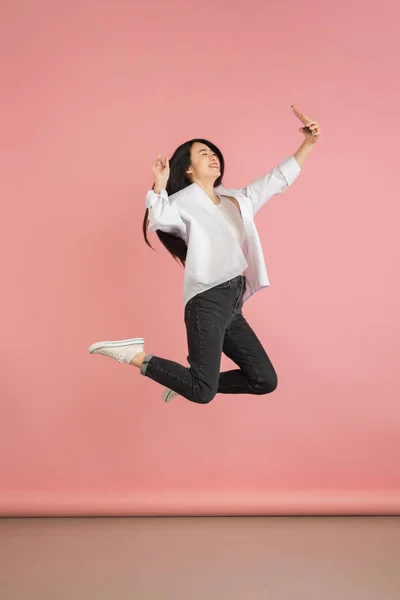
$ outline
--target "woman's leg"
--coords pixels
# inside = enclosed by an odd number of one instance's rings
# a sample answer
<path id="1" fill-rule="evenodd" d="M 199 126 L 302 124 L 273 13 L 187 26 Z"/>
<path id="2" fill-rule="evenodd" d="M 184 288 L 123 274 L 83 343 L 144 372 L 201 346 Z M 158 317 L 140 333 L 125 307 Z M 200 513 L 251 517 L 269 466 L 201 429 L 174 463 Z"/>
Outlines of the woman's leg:
<path id="1" fill-rule="evenodd" d="M 186 304 L 184 316 L 187 334 L 188 352 L 187 361 L 191 367 L 187 368 L 176 362 L 149 354 L 144 357 L 140 370 L 142 374 L 167 387 L 191 401 L 198 403 L 208 403 L 214 398 L 218 390 L 221 359 L 226 329 L 230 322 L 240 299 L 241 287 L 238 282 L 238 277 L 195 296 Z"/>
<path id="2" fill-rule="evenodd" d="M 223 345 L 223 352 L 241 368 L 220 373 L 218 389 L 218 393 L 233 394 L 243 393 L 260 395 L 270 393 L 276 389 L 278 381 L 276 372 L 269 358 L 257 336 L 240 311 L 234 315 L 226 330 Z"/>

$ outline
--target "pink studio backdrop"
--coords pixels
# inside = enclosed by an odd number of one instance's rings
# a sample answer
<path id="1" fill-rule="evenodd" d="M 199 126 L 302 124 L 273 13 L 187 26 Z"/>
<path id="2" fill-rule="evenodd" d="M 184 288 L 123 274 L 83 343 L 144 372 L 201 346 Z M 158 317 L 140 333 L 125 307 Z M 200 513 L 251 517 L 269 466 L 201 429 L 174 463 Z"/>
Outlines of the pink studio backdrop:
<path id="1" fill-rule="evenodd" d="M 38 2 L 9 1 L 1 5 L 2 232 L 0 485 L 1 514 L 211 514 L 391 512 L 400 511 L 399 252 L 399 152 L 398 3 L 380 3 L 262 2 L 154 2 L 74 1 Z M 261 339 L 279 374 L 279 388 L 270 396 L 218 396 L 206 407 L 178 398 L 168 405 L 161 401 L 163 388 L 134 369 L 100 356 L 90 356 L 86 348 L 96 340 L 144 336 L 146 351 L 187 364 L 183 306 L 183 272 L 150 232 L 156 253 L 145 245 L 141 231 L 147 190 L 152 186 L 151 165 L 159 149 L 170 156 L 179 143 L 196 136 L 212 139 L 223 151 L 227 165 L 224 183 L 229 187 L 242 187 L 294 152 L 303 140 L 289 107 L 293 103 L 320 123 L 324 134 L 293 187 L 264 206 L 256 218 L 272 286 L 250 298 L 243 313 Z M 223 356 L 222 370 L 235 367 Z"/>

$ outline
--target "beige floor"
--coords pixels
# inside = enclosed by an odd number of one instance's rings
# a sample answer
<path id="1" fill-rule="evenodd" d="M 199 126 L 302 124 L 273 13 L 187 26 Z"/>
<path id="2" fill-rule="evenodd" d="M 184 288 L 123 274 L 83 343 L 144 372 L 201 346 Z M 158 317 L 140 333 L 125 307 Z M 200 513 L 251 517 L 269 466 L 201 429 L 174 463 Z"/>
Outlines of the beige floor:
<path id="1" fill-rule="evenodd" d="M 218 518 L 0 519 L 0 600 L 212 600 L 216 599 L 243 600 L 400 600 L 400 517 L 263 518 L 250 517 L 246 518 Z"/>

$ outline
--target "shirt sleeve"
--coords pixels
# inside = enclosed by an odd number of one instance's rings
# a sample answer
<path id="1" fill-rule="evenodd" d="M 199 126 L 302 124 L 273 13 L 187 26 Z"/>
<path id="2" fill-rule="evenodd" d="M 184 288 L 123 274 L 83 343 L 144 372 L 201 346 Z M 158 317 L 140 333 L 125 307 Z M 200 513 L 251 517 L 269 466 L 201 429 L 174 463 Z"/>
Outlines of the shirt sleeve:
<path id="1" fill-rule="evenodd" d="M 149 230 L 152 231 L 160 230 L 177 236 L 183 238 L 186 242 L 187 234 L 186 225 L 182 219 L 178 209 L 174 204 L 170 202 L 168 195 L 165 189 L 162 189 L 159 194 L 155 193 L 152 189 L 146 194 L 146 207 L 149 211 L 148 215 L 149 221 Z"/>
<path id="2" fill-rule="evenodd" d="M 275 167 L 265 175 L 250 183 L 247 187 L 242 189 L 243 194 L 248 197 L 253 207 L 253 217 L 257 213 L 260 208 L 274 195 L 282 193 L 293 183 L 300 173 L 301 169 L 293 155 L 280 162 L 279 166 Z"/>

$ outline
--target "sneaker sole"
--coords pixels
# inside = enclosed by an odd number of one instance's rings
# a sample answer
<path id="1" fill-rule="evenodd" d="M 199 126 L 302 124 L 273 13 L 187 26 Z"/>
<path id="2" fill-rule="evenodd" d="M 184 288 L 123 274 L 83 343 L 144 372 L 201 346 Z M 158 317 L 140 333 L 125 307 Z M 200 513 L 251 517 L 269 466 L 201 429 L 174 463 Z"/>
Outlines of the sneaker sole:
<path id="1" fill-rule="evenodd" d="M 180 394 L 178 394 L 172 390 L 169 389 L 164 391 L 162 397 L 163 401 L 168 403 L 169 402 L 175 397 L 179 395 Z"/>
<path id="2" fill-rule="evenodd" d="M 144 345 L 144 338 L 133 338 L 133 339 L 118 341 L 109 341 L 99 342 L 92 344 L 89 348 L 89 352 L 92 353 L 100 348 L 105 347 L 111 348 L 119 346 L 120 347 L 128 346 L 133 344 Z"/>

